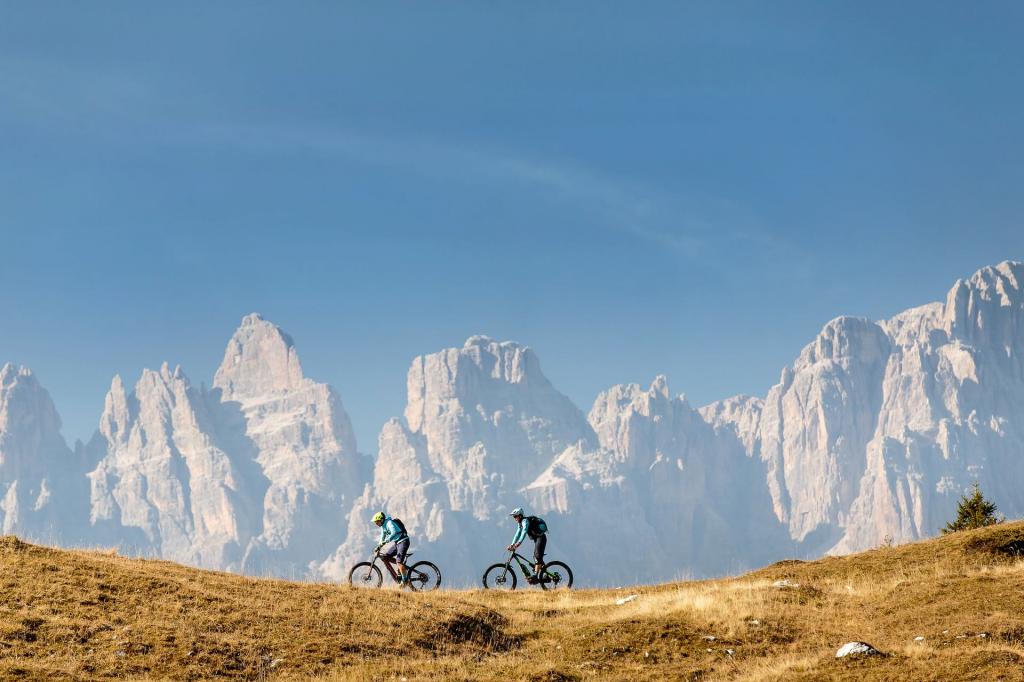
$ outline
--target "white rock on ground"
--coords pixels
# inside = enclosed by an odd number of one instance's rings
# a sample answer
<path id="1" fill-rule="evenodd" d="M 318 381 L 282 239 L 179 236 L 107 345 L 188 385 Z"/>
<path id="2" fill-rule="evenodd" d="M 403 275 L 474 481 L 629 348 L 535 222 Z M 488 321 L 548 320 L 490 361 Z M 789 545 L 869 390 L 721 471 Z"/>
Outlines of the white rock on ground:
<path id="1" fill-rule="evenodd" d="M 864 642 L 854 641 L 856 642 L 848 642 L 838 649 L 835 655 L 836 658 L 842 658 L 847 656 L 878 655 L 881 653 L 871 645 Z"/>

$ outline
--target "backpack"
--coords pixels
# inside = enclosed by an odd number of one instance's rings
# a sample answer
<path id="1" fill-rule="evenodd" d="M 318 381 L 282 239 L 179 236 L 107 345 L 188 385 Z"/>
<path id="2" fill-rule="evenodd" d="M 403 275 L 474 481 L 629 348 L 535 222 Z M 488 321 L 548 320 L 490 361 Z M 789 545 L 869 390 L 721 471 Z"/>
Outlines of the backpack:
<path id="1" fill-rule="evenodd" d="M 541 518 L 537 516 L 531 516 L 527 517 L 528 523 L 527 534 L 531 539 L 535 539 L 546 533 L 548 529 L 545 521 Z"/>
<path id="2" fill-rule="evenodd" d="M 408 537 L 408 533 L 404 524 L 400 519 L 396 517 L 392 517 L 392 521 L 396 524 L 401 532 L 401 537 Z"/>

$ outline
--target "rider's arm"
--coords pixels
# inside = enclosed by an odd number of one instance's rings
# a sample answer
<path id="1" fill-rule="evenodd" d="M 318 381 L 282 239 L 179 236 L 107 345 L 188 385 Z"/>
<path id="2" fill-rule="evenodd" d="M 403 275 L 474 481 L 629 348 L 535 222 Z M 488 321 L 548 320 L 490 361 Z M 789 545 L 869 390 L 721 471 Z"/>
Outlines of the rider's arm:
<path id="1" fill-rule="evenodd" d="M 514 546 L 519 546 L 524 540 L 526 536 L 528 525 L 528 520 L 524 518 L 520 523 L 519 527 L 513 540 L 511 544 Z"/>

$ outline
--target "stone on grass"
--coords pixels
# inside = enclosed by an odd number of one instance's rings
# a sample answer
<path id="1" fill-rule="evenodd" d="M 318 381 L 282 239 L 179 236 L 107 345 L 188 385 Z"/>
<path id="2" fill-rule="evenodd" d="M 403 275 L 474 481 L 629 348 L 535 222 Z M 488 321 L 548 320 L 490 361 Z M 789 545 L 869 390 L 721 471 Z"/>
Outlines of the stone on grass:
<path id="1" fill-rule="evenodd" d="M 865 655 L 869 656 L 876 655 L 880 655 L 880 652 L 871 645 L 864 642 L 855 641 L 844 644 L 836 653 L 836 658 L 841 658 L 852 655 L 854 656 Z"/>

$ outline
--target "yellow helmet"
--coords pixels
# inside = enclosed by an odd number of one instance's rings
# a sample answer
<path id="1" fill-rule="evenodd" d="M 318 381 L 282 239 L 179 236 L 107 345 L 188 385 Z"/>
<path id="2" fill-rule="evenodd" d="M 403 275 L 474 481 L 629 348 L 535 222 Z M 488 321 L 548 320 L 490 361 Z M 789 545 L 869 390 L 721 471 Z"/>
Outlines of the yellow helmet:
<path id="1" fill-rule="evenodd" d="M 373 523 L 382 523 L 385 519 L 385 514 L 381 511 L 377 511 L 372 518 Z"/>

